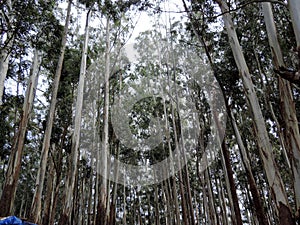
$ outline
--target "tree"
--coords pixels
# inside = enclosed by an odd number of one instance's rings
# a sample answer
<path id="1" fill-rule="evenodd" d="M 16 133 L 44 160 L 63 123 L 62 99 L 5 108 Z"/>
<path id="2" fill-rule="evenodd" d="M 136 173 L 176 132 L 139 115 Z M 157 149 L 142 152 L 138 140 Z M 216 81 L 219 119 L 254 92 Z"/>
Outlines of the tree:
<path id="1" fill-rule="evenodd" d="M 296 202 L 296 212 L 300 213 L 300 170 L 299 166 L 300 154 L 300 137 L 297 117 L 291 87 L 289 81 L 284 80 L 283 78 L 279 78 L 278 82 L 279 84 L 279 90 L 281 101 L 280 105 L 281 113 L 284 123 L 283 127 L 284 127 L 285 146 L 287 147 L 289 153 L 293 176 L 295 196 Z M 270 3 L 262 3 L 262 5 L 268 36 L 270 46 L 273 58 L 274 67 L 278 70 L 282 67 L 286 67 L 283 58 L 277 35 L 272 9 Z"/>
<path id="2" fill-rule="evenodd" d="M 60 54 L 57 65 L 55 74 L 55 78 L 53 84 L 52 96 L 51 100 L 50 109 L 47 121 L 47 125 L 46 130 L 44 136 L 43 144 L 41 153 L 40 168 L 39 167 L 36 183 L 36 188 L 33 199 L 31 209 L 31 220 L 37 223 L 41 220 L 41 202 L 42 192 L 44 184 L 47 162 L 50 144 L 50 140 L 51 136 L 53 123 L 54 119 L 58 88 L 61 75 L 62 68 L 64 57 L 65 50 L 66 46 L 67 35 L 70 18 L 72 0 L 68 1 L 67 15 L 65 23 L 64 31 L 60 50 Z"/>
<path id="3" fill-rule="evenodd" d="M 107 161 L 109 148 L 108 137 L 108 130 L 109 108 L 109 92 L 110 62 L 110 50 L 111 46 L 110 39 L 110 18 L 108 15 L 106 25 L 106 36 L 105 59 L 104 90 L 103 126 L 102 139 L 102 143 L 101 150 L 98 155 L 98 159 L 100 163 L 97 163 L 97 171 L 100 175 L 100 170 L 102 171 L 101 174 L 108 174 Z M 106 225 L 109 219 L 108 217 L 107 200 L 109 192 L 107 189 L 107 178 L 103 177 L 100 184 L 99 197 L 97 204 L 97 210 L 96 225 Z"/>
<path id="4" fill-rule="evenodd" d="M 60 217 L 60 224 L 71 224 L 72 219 L 71 216 L 72 209 L 74 202 L 73 203 L 74 197 L 75 179 L 77 175 L 78 159 L 79 150 L 80 142 L 79 144 L 80 138 L 80 134 L 83 100 L 84 86 L 86 73 L 87 61 L 88 44 L 89 36 L 89 22 L 91 17 L 93 5 L 88 9 L 86 20 L 85 30 L 85 34 L 82 52 L 81 64 L 80 69 L 80 75 L 77 93 L 77 97 L 75 110 L 75 115 L 74 130 L 72 136 L 72 145 L 71 150 L 70 165 L 69 170 L 67 176 L 67 182 L 65 188 L 64 208 Z"/>

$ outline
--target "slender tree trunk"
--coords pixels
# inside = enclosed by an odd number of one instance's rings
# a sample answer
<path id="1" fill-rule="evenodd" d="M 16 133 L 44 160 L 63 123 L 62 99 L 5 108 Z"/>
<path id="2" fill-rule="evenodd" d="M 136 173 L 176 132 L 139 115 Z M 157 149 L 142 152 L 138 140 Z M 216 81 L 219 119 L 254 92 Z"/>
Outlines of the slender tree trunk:
<path id="1" fill-rule="evenodd" d="M 109 107 L 109 87 L 110 65 L 110 21 L 108 17 L 107 19 L 106 30 L 106 41 L 105 64 L 105 83 L 104 106 L 104 110 L 103 108 L 104 113 L 103 124 L 104 124 L 102 140 L 101 157 L 101 168 L 102 174 L 107 174 L 107 155 L 109 150 L 108 135 L 108 129 Z M 96 225 L 106 225 L 108 219 L 106 214 L 107 198 L 107 180 L 104 176 L 101 180 L 100 190 L 100 194 L 98 202 L 97 211 L 97 216 Z M 101 171 L 97 171 L 98 173 Z"/>
<path id="2" fill-rule="evenodd" d="M 127 207 L 126 209 L 127 205 L 126 190 L 126 185 L 124 185 L 123 194 L 124 209 L 124 213 L 122 221 L 124 225 L 127 225 Z M 125 175 L 125 174 L 124 172 L 124 177 Z M 127 171 L 123 171 L 125 172 Z"/>
<path id="3" fill-rule="evenodd" d="M 255 179 L 253 175 L 250 162 L 247 153 L 247 151 L 244 145 L 237 125 L 235 121 L 236 121 L 233 114 L 231 110 L 229 108 L 229 115 L 230 121 L 232 125 L 240 152 L 241 152 L 242 160 L 243 163 L 246 171 L 248 181 L 250 186 L 250 190 L 252 197 L 254 205 L 254 209 L 259 223 L 259 225 L 269 225 L 268 221 L 266 217 L 266 213 L 256 184 Z"/>
<path id="4" fill-rule="evenodd" d="M 165 210 L 166 224 L 174 224 L 173 220 L 174 216 L 173 211 L 171 210 L 173 202 L 173 201 L 170 196 L 170 189 L 168 184 L 169 179 L 164 181 L 163 180 L 162 184 L 164 196 L 165 206 Z M 168 171 L 163 172 L 165 173 Z"/>
<path id="5" fill-rule="evenodd" d="M 5 40 L 4 43 L 6 43 L 6 48 L 1 50 L 0 55 L 0 105 L 2 105 L 3 101 L 2 103 L 4 88 L 4 83 L 7 75 L 8 67 L 10 56 L 10 52 L 11 44 L 12 40 L 10 40 L 12 34 L 9 32 L 7 32 L 7 43 Z M 12 8 L 12 2 L 11 0 L 7 0 L 6 3 L 8 7 L 10 12 L 8 13 L 11 14 Z M 8 15 L 7 19 L 8 18 L 10 22 L 12 21 L 12 17 L 9 15 Z"/>
<path id="6" fill-rule="evenodd" d="M 155 210 L 155 225 L 160 225 L 160 215 L 159 202 L 158 189 L 157 185 L 154 185 L 154 194 Z"/>
<path id="7" fill-rule="evenodd" d="M 295 197 L 296 201 L 296 213 L 299 217 L 300 209 L 300 137 L 297 117 L 296 115 L 296 111 L 290 84 L 289 81 L 283 79 L 279 77 L 278 79 L 279 85 L 280 101 L 280 109 L 282 117 L 284 122 L 285 146 L 287 148 L 292 169 L 294 185 Z M 274 65 L 277 70 L 281 67 L 285 67 L 281 50 L 277 36 L 277 33 L 272 10 L 271 3 L 261 3 L 264 15 L 268 36 L 270 46 L 273 58 Z M 297 12 L 299 17 L 300 20 L 299 12 Z"/>
<path id="8" fill-rule="evenodd" d="M 299 51 L 300 45 L 300 1 L 298 0 L 288 0 L 289 9 L 291 16 L 293 26 L 296 39 L 297 43 L 297 48 Z"/>
<path id="9" fill-rule="evenodd" d="M 112 195 L 109 214 L 110 215 L 109 218 L 110 219 L 109 224 L 112 225 L 116 225 L 116 205 L 117 193 L 118 183 L 116 182 L 114 182 L 113 185 Z M 115 172 L 115 181 L 119 180 L 118 179 L 119 173 L 118 174 L 119 168 L 118 162 L 117 164 L 116 162 L 114 170 Z M 119 158 L 119 154 L 120 150 L 119 142 L 117 142 L 116 145 L 116 160 L 120 159 Z"/>
<path id="10" fill-rule="evenodd" d="M 185 181 L 187 192 L 187 204 L 188 208 L 189 222 L 190 225 L 195 225 L 194 209 L 192 201 L 191 189 L 190 185 L 189 174 L 187 165 L 184 166 Z M 183 138 L 182 136 L 181 139 Z"/>
<path id="11" fill-rule="evenodd" d="M 35 50 L 32 67 L 27 89 L 20 122 L 18 131 L 15 135 L 12 148 L 5 179 L 1 198 L 0 203 L 0 216 L 7 216 L 11 214 L 13 206 L 21 168 L 21 162 L 26 134 L 28 123 L 33 106 L 33 102 L 38 81 L 38 66 L 39 68 L 38 52 L 39 51 Z"/>
<path id="12" fill-rule="evenodd" d="M 48 172 L 47 183 L 47 190 L 44 204 L 43 223 L 41 224 L 48 225 L 49 223 L 50 217 L 53 204 L 54 184 L 56 182 L 55 179 L 55 171 L 53 159 L 54 160 L 51 156 L 48 166 L 49 174 Z M 55 145 L 52 147 L 55 148 Z"/>
<path id="13" fill-rule="evenodd" d="M 220 199 L 221 197 L 221 204 L 220 202 L 222 211 L 221 213 L 223 216 L 223 221 L 224 225 L 228 225 L 229 223 L 227 211 L 226 201 L 225 194 L 225 190 L 226 189 L 222 188 L 222 183 L 221 178 L 218 178 L 219 186 L 218 184 L 219 188 L 219 192 L 221 196 Z"/>
<path id="14" fill-rule="evenodd" d="M 2 49 L 0 56 L 0 105 L 2 105 L 3 101 L 2 102 L 4 91 L 4 84 L 6 77 L 8 69 L 8 65 L 10 57 L 10 55 L 7 51 L 3 50 Z"/>
<path id="15" fill-rule="evenodd" d="M 225 169 L 224 167 L 225 173 L 225 175 L 228 179 L 229 186 L 228 189 L 229 195 L 231 195 L 234 212 L 235 217 L 234 220 L 236 225 L 243 225 L 239 205 L 238 199 L 237 192 L 234 180 L 233 172 L 230 160 L 229 153 L 224 139 L 222 142 L 222 158 L 224 159 Z"/>
<path id="16" fill-rule="evenodd" d="M 83 98 L 84 86 L 86 74 L 86 64 L 88 47 L 89 31 L 89 22 L 91 15 L 91 8 L 87 14 L 85 29 L 85 37 L 83 47 L 81 62 L 79 82 L 78 86 L 76 104 L 75 110 L 74 131 L 72 137 L 72 143 L 70 159 L 70 167 L 68 172 L 64 195 L 65 195 L 62 214 L 61 214 L 59 223 L 60 225 L 67 224 L 71 223 L 71 216 L 73 204 L 73 200 L 74 196 L 73 197 L 74 190 L 77 171 L 78 163 L 79 148 L 81 125 L 81 119 L 83 103 Z"/>
<path id="17" fill-rule="evenodd" d="M 52 196 L 52 203 L 50 212 L 49 216 L 49 220 L 48 224 L 47 223 L 43 223 L 43 225 L 54 225 L 54 222 L 56 214 L 56 209 L 59 195 L 63 166 L 62 168 L 63 150 L 63 146 L 65 142 L 67 133 L 68 131 L 68 125 L 65 125 L 61 136 L 60 143 L 58 148 L 55 148 L 54 144 L 52 145 L 52 149 L 56 149 L 54 153 L 53 151 L 52 154 L 55 171 L 54 175 L 55 174 L 53 182 L 53 186 L 52 191 L 53 191 Z"/>
<path id="18" fill-rule="evenodd" d="M 163 102 L 163 107 L 165 118 L 165 132 L 166 132 L 165 136 L 167 137 L 169 154 L 170 158 L 171 168 L 171 175 L 169 179 L 172 187 L 172 195 L 174 200 L 175 208 L 175 218 L 174 218 L 176 222 L 175 224 L 180 224 L 180 217 L 178 197 L 177 191 L 175 178 L 174 177 L 175 173 L 174 168 L 174 161 L 175 159 L 173 157 L 171 143 L 171 136 L 169 128 L 170 124 L 169 124 L 167 111 L 166 104 L 167 103 Z"/>
<path id="19" fill-rule="evenodd" d="M 281 224 L 293 224 L 292 214 L 291 211 L 283 183 L 278 169 L 276 165 L 269 138 L 264 119 L 259 103 L 258 99 L 255 92 L 254 87 L 250 73 L 243 54 L 242 49 L 239 43 L 232 19 L 231 15 L 228 12 L 229 9 L 225 1 L 221 0 L 215 0 L 219 5 L 223 14 L 224 12 L 223 18 L 234 57 L 241 76 L 248 104 L 252 114 L 254 123 L 255 130 L 257 137 L 257 142 L 259 150 L 260 155 L 263 162 L 263 165 L 270 188 L 272 196 L 277 207 Z"/>
<path id="20" fill-rule="evenodd" d="M 66 46 L 67 35 L 70 18 L 71 6 L 72 0 L 69 0 L 68 4 L 67 13 L 62 41 L 61 45 L 60 54 L 56 70 L 55 77 L 53 84 L 52 94 L 50 108 L 48 117 L 46 130 L 44 136 L 42 149 L 41 154 L 41 158 L 40 165 L 37 176 L 36 184 L 36 188 L 35 190 L 31 207 L 31 214 L 30 219 L 36 223 L 39 223 L 41 218 L 41 200 L 44 183 L 49 150 L 53 124 L 55 112 L 57 98 L 57 94 L 60 80 L 63 63 L 65 50 Z"/>
<path id="21" fill-rule="evenodd" d="M 92 202 L 93 196 L 93 176 L 92 171 L 90 177 L 89 182 L 88 203 L 88 207 L 87 214 L 88 212 L 87 219 L 87 225 L 91 225 L 93 224 L 92 221 L 93 217 L 92 216 L 92 210 L 93 206 Z"/>
<path id="22" fill-rule="evenodd" d="M 219 221 L 219 217 L 218 217 L 216 209 L 215 204 L 216 203 L 213 191 L 212 180 L 211 182 L 212 177 L 211 175 L 210 168 L 207 168 L 204 173 L 204 181 L 207 185 L 207 197 L 208 203 L 207 201 L 208 207 L 208 215 L 211 221 L 211 224 L 220 224 Z"/>

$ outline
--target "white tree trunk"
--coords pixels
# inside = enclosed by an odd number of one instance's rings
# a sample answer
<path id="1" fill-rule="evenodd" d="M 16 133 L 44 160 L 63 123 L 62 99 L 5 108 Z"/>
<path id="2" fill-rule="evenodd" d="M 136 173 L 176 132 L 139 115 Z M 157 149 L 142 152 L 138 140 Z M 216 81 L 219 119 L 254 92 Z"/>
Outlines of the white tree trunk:
<path id="1" fill-rule="evenodd" d="M 297 44 L 297 48 L 300 48 L 300 1 L 298 0 L 288 0 L 289 8 L 291 16 L 293 27 L 296 38 Z"/>
<path id="2" fill-rule="evenodd" d="M 70 164 L 71 165 L 69 169 L 66 186 L 65 187 L 65 194 L 63 214 L 64 218 L 70 218 L 72 208 L 74 188 L 75 184 L 77 169 L 80 139 L 81 124 L 81 120 L 83 103 L 83 97 L 85 80 L 86 74 L 88 45 L 89 35 L 89 22 L 92 14 L 92 10 L 90 9 L 87 14 L 86 20 L 85 31 L 85 36 L 82 53 L 79 82 L 78 86 L 76 103 L 75 112 L 74 126 L 74 130 L 72 138 L 72 144 Z"/>
<path id="3" fill-rule="evenodd" d="M 7 41 L 8 39 L 9 43 L 4 43 L 7 45 L 6 48 L 1 50 L 0 59 L 0 105 L 1 105 L 4 103 L 2 102 L 4 89 L 4 84 L 7 74 L 8 69 L 8 65 L 10 57 L 9 49 L 11 46 L 12 39 L 9 42 L 10 34 L 11 36 L 10 32 L 7 32 L 7 36 L 6 39 Z M 12 4 L 11 0 L 7 0 L 6 2 L 8 7 L 9 7 L 10 12 L 12 9 Z M 12 21 L 12 19 L 10 15 L 8 15 L 9 20 Z M 5 40 L 0 40 L 3 41 L 5 42 Z"/>
<path id="4" fill-rule="evenodd" d="M 46 130 L 44 136 L 42 149 L 41 154 L 40 165 L 37 176 L 36 182 L 36 186 L 31 207 L 31 220 L 35 223 L 40 223 L 41 204 L 41 200 L 44 183 L 49 150 L 53 124 L 55 112 L 57 98 L 57 94 L 60 80 L 63 63 L 65 50 L 66 46 L 67 35 L 70 18 L 71 6 L 72 0 L 69 0 L 68 4 L 66 21 L 65 22 L 64 32 L 63 34 L 60 52 L 60 56 L 59 57 L 54 80 L 53 85 L 51 101 L 49 113 L 47 123 Z"/>
<path id="5" fill-rule="evenodd" d="M 300 213 L 300 137 L 298 125 L 298 121 L 296 115 L 295 105 L 289 81 L 283 79 L 279 77 L 279 87 L 281 103 L 280 104 L 282 117 L 284 120 L 285 125 L 284 129 L 286 146 L 289 152 L 290 159 L 293 175 L 295 196 L 296 202 L 297 212 Z M 271 3 L 262 3 L 262 7 L 264 15 L 265 22 L 267 30 L 269 42 L 271 49 L 275 68 L 278 70 L 281 66 L 285 67 L 279 42 L 277 37 L 277 33 L 274 20 Z M 300 3 L 300 1 L 297 2 Z"/>
<path id="6" fill-rule="evenodd" d="M 7 54 L 7 53 L 4 49 L 0 57 L 0 105 L 1 105 L 4 103 L 2 102 L 4 89 L 4 84 L 6 77 L 8 69 L 8 64 L 10 56 L 10 54 Z"/>
<path id="7" fill-rule="evenodd" d="M 242 80 L 247 101 L 253 117 L 253 120 L 257 137 L 257 142 L 259 149 L 260 156 L 263 162 L 263 165 L 270 188 L 280 216 L 282 212 L 281 208 L 287 209 L 287 211 L 290 211 L 290 207 L 288 202 L 287 197 L 281 177 L 275 162 L 273 153 L 265 123 L 264 119 L 254 87 L 249 70 L 247 65 L 240 45 L 236 33 L 231 15 L 228 13 L 229 9 L 225 1 L 223 0 L 216 0 L 220 7 L 223 14 L 223 18 L 230 44 L 234 57 L 236 63 Z"/>
<path id="8" fill-rule="evenodd" d="M 101 174 L 106 174 L 108 170 L 107 165 L 107 158 L 109 149 L 108 136 L 108 130 L 109 108 L 109 87 L 110 65 L 110 50 L 111 46 L 110 41 L 110 23 L 109 18 L 107 18 L 106 31 L 106 39 L 105 62 L 105 75 L 104 73 L 105 78 L 104 91 L 105 92 L 104 97 L 103 121 L 102 143 L 100 157 L 100 168 L 97 168 L 97 173 L 100 173 L 99 169 L 101 170 Z M 106 210 L 107 202 L 107 181 L 106 177 L 102 177 L 102 181 L 100 185 L 100 192 L 98 206 L 97 219 L 96 224 L 107 224 L 107 208 Z"/>

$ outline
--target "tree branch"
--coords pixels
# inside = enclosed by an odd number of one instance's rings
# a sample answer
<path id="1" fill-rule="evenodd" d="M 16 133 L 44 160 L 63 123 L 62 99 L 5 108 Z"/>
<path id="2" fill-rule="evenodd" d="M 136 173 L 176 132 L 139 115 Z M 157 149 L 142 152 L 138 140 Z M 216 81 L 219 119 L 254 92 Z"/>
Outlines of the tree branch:
<path id="1" fill-rule="evenodd" d="M 269 2 L 269 3 L 282 5 L 282 6 L 287 7 L 287 4 L 281 1 L 277 0 L 254 0 L 247 2 L 240 5 L 233 9 L 231 9 L 225 12 L 219 14 L 215 16 L 209 17 L 207 18 L 212 18 L 214 19 L 219 17 L 227 13 L 234 12 L 242 8 L 246 7 L 246 6 L 254 3 L 258 3 Z M 161 10 L 160 8 L 160 12 L 171 13 L 185 13 L 198 12 L 198 10 L 181 10 L 177 11 L 169 10 Z M 150 8 L 154 9 L 156 8 L 152 7 Z"/>
<path id="2" fill-rule="evenodd" d="M 300 84 L 300 71 L 295 71 L 288 69 L 284 67 L 279 67 L 279 70 L 275 69 L 274 68 L 274 72 L 284 79 L 290 81 L 290 82 L 299 86 Z"/>
<path id="3" fill-rule="evenodd" d="M 224 12 L 210 18 L 214 18 L 214 19 L 219 17 L 227 13 L 235 12 L 236 11 L 247 6 L 248 5 L 255 3 L 261 3 L 268 2 L 274 4 L 279 4 L 283 6 L 287 7 L 287 4 L 281 1 L 275 0 L 253 0 L 242 4 L 238 6 L 234 9 L 231 9 L 225 12 Z"/>

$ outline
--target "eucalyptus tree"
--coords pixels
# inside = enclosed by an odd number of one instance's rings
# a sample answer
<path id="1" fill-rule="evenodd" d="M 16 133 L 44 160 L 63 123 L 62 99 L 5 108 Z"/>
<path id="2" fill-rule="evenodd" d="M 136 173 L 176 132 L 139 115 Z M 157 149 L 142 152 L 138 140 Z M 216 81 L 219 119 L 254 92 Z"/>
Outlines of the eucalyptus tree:
<path id="1" fill-rule="evenodd" d="M 86 74 L 87 62 L 88 42 L 89 38 L 89 24 L 93 8 L 93 3 L 88 9 L 86 16 L 85 30 L 84 41 L 82 51 L 79 82 L 77 89 L 77 95 L 75 111 L 74 130 L 72 135 L 71 158 L 70 156 L 69 169 L 67 175 L 65 188 L 64 192 L 65 196 L 63 199 L 63 205 L 64 207 L 60 217 L 60 224 L 66 224 L 70 223 L 71 219 L 71 215 L 74 197 L 74 192 L 75 180 L 77 173 L 77 168 L 79 149 L 80 134 L 81 120 L 82 109 L 85 78 Z"/>
<path id="2" fill-rule="evenodd" d="M 288 153 L 291 164 L 291 168 L 293 175 L 293 179 L 295 195 L 296 208 L 296 212 L 300 212 L 300 174 L 299 162 L 300 158 L 300 137 L 298 123 L 292 91 L 289 81 L 285 80 L 280 77 L 278 81 L 279 85 L 279 90 L 281 101 L 280 106 L 281 110 L 281 114 L 284 122 L 283 129 L 285 133 L 285 139 L 284 146 L 288 149 Z M 270 3 L 262 3 L 262 7 L 266 24 L 266 28 L 268 33 L 269 43 L 271 50 L 273 58 L 273 63 L 276 70 L 280 70 L 281 67 L 286 67 L 283 58 L 283 54 L 278 40 L 276 27 L 272 10 L 272 7 Z"/>
<path id="3" fill-rule="evenodd" d="M 47 120 L 47 124 L 44 137 L 42 149 L 41 154 L 40 166 L 38 172 L 36 182 L 36 187 L 32 203 L 30 219 L 36 223 L 41 221 L 41 200 L 45 177 L 47 162 L 50 145 L 50 141 L 52 130 L 55 113 L 58 89 L 60 80 L 66 45 L 67 36 L 70 19 L 70 14 L 71 10 L 72 0 L 68 1 L 68 2 L 67 14 L 65 22 L 64 31 L 61 44 L 60 50 L 60 54 L 57 65 L 55 74 L 55 78 L 52 87 L 53 88 L 52 92 L 50 108 L 49 113 Z"/>

